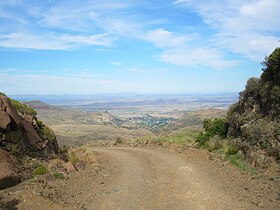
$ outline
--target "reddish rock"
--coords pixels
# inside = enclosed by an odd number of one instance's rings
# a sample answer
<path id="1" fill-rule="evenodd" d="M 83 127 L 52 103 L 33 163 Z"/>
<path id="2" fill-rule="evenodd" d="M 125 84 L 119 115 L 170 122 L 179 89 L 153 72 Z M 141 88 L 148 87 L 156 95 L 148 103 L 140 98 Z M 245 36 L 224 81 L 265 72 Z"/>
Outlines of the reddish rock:
<path id="1" fill-rule="evenodd" d="M 16 158 L 12 156 L 6 151 L 0 149 L 0 190 L 10 187 L 11 187 L 19 183 L 20 181 L 20 176 L 18 176 L 17 171 L 17 169 L 15 163 L 12 161 L 17 159 Z"/>
<path id="2" fill-rule="evenodd" d="M 6 159 L 4 160 L 8 160 L 7 157 L 8 159 L 9 153 L 7 151 L 0 149 L 0 161 Z"/>
<path id="3" fill-rule="evenodd" d="M 32 125 L 31 122 L 27 121 L 28 120 L 23 119 L 21 123 L 24 129 L 26 134 L 29 141 L 29 144 L 32 146 L 38 147 L 38 149 L 42 149 L 45 148 L 48 142 L 49 141 L 46 141 L 42 140 Z"/>
<path id="4" fill-rule="evenodd" d="M 21 119 L 15 108 L 12 103 L 6 96 L 2 95 L 0 95 L 0 105 L 1 109 L 7 113 L 10 117 L 13 122 L 17 125 L 19 125 L 21 121 Z"/>
<path id="5" fill-rule="evenodd" d="M 2 111 L 0 111 L 0 129 L 5 130 L 7 130 L 8 126 L 11 122 L 11 120 L 9 116 L 6 112 Z"/>
<path id="6" fill-rule="evenodd" d="M 68 162 L 63 165 L 63 166 L 66 170 L 67 172 L 71 172 L 78 171 L 77 167 L 71 162 Z"/>
<path id="7" fill-rule="evenodd" d="M 0 111 L 5 111 L 6 109 L 2 101 L 2 97 L 1 99 L 2 95 L 0 93 Z"/>
<path id="8" fill-rule="evenodd" d="M 59 150 L 59 147 L 56 137 L 55 138 L 49 141 L 48 140 L 47 147 L 56 154 L 58 154 Z"/>
<path id="9" fill-rule="evenodd" d="M 24 114 L 24 119 L 32 124 L 33 120 L 33 117 L 30 115 L 26 114 L 25 116 Z"/>

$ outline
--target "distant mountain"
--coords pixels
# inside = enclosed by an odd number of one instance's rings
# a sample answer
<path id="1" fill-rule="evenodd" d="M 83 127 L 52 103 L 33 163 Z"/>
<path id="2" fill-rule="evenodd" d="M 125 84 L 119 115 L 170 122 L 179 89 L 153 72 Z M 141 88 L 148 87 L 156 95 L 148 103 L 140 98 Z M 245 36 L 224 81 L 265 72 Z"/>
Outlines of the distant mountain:
<path id="1" fill-rule="evenodd" d="M 23 103 L 28 105 L 33 108 L 37 110 L 38 109 L 45 109 L 58 110 L 62 109 L 61 107 L 57 107 L 57 106 L 50 105 L 39 100 L 34 100 L 36 101 L 27 101 L 23 102 Z"/>
<path id="2" fill-rule="evenodd" d="M 98 107 L 103 106 L 107 103 L 111 106 L 129 106 L 133 103 L 137 103 L 134 105 L 157 104 L 162 104 L 184 102 L 190 102 L 188 101 L 197 102 L 207 102 L 232 103 L 238 100 L 238 93 L 215 93 L 179 94 L 140 94 L 123 94 L 109 94 L 87 95 L 25 95 L 11 95 L 10 97 L 20 101 L 36 101 L 38 100 L 44 103 L 55 105 L 61 105 L 74 107 L 81 106 L 85 106 L 92 107 L 96 106 Z"/>

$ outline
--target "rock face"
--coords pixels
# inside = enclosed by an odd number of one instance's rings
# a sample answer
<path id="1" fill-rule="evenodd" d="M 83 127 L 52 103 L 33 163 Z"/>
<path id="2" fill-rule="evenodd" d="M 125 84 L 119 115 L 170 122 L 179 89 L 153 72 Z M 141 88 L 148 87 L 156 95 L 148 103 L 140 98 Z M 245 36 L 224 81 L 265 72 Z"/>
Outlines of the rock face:
<path id="1" fill-rule="evenodd" d="M 6 96 L 2 95 L 0 95 L 0 109 L 1 111 L 5 111 L 10 117 L 12 121 L 12 123 L 14 123 L 17 127 L 20 124 L 21 120 L 21 119 L 16 110 L 16 109 L 11 102 Z"/>
<path id="2" fill-rule="evenodd" d="M 68 162 L 63 165 L 63 166 L 66 170 L 67 172 L 71 172 L 78 171 L 77 167 L 71 162 Z"/>
<path id="3" fill-rule="evenodd" d="M 21 116 L 17 111 L 11 100 L 4 95 L 0 94 L 0 190 L 5 188 L 10 187 L 20 182 L 20 177 L 18 173 L 18 168 L 21 164 L 19 159 L 27 155 L 33 157 L 41 158 L 45 158 L 49 157 L 54 154 L 58 153 L 58 144 L 55 136 L 52 130 L 45 125 L 41 122 L 37 121 L 36 117 L 24 113 L 24 109 L 21 110 Z M 23 105 L 19 102 L 17 102 L 17 106 Z M 27 105 L 22 106 L 23 107 Z"/>
<path id="4" fill-rule="evenodd" d="M 0 147 L 8 151 L 12 149 L 16 152 L 20 154 L 27 154 L 33 156 L 39 156 L 37 157 L 47 156 L 53 153 L 56 154 L 58 151 L 58 146 L 55 135 L 49 128 L 40 122 L 40 127 L 37 123 L 37 119 L 29 115 L 20 116 L 14 106 L 9 99 L 5 95 L 0 95 Z"/>
<path id="5" fill-rule="evenodd" d="M 17 168 L 16 166 L 18 161 L 17 161 L 16 157 L 8 153 L 7 151 L 3 150 L 0 149 L 0 169 L 1 167 L 0 174 L 0 190 L 13 186 L 19 183 L 20 181 L 20 177 L 17 172 Z"/>
<path id="6" fill-rule="evenodd" d="M 261 78 L 252 78 L 248 80 L 245 90 L 240 93 L 239 101 L 230 107 L 227 116 L 227 120 L 229 124 L 228 135 L 229 137 L 233 137 L 238 145 L 245 155 L 245 157 L 252 165 L 264 168 L 268 167 L 273 160 L 274 159 L 280 163 L 280 48 L 276 48 L 274 52 L 263 62 L 264 66 Z"/>
<path id="7" fill-rule="evenodd" d="M 8 126 L 11 122 L 11 120 L 8 114 L 4 111 L 0 111 L 0 129 L 3 130 L 7 130 L 8 128 Z"/>

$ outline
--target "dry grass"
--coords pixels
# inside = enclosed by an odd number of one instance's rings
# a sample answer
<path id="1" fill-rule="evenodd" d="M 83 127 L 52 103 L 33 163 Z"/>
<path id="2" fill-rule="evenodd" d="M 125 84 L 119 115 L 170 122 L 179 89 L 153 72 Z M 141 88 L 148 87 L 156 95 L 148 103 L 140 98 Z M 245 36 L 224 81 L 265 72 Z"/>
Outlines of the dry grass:
<path id="1" fill-rule="evenodd" d="M 144 129 L 137 129 L 131 130 L 123 128 L 115 127 L 107 125 L 79 125 L 67 124 L 63 124 L 61 125 L 53 125 L 51 126 L 55 133 L 61 138 L 58 139 L 63 139 L 63 141 L 67 141 L 67 139 L 71 140 L 78 142 L 85 142 L 91 140 L 97 141 L 101 140 L 114 141 L 118 138 L 126 139 L 130 139 L 138 137 L 150 133 L 150 132 Z M 60 142 L 63 146 L 64 144 L 69 145 L 67 142 Z"/>

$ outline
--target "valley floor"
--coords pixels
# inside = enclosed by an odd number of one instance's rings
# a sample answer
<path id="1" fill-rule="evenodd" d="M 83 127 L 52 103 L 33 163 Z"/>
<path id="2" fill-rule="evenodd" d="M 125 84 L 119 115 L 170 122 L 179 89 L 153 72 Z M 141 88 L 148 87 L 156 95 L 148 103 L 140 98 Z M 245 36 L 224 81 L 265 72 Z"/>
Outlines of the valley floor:
<path id="1" fill-rule="evenodd" d="M 72 174 L 68 179 L 60 180 L 54 180 L 53 182 L 43 181 L 35 183 L 24 183 L 8 190 L 8 194 L 14 199 L 9 202 L 14 202 L 14 209 L 96 209 L 100 210 L 107 209 L 185 209 L 280 209 L 279 190 L 274 181 L 263 177 L 253 176 L 243 173 L 238 169 L 217 159 L 212 160 L 208 152 L 191 148 L 180 152 L 172 149 L 153 148 L 111 147 L 90 147 L 99 163 L 93 167 L 87 167 Z"/>

